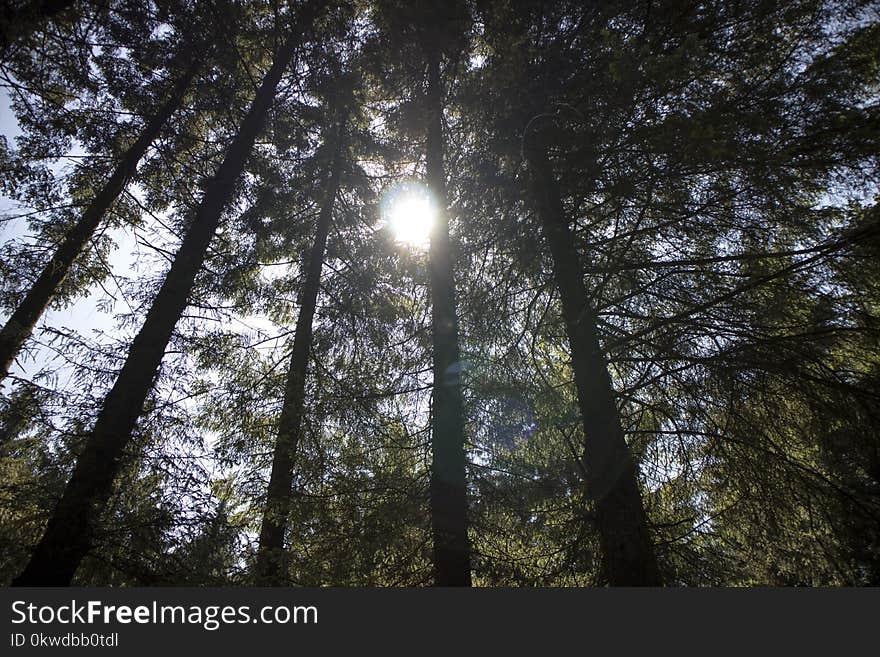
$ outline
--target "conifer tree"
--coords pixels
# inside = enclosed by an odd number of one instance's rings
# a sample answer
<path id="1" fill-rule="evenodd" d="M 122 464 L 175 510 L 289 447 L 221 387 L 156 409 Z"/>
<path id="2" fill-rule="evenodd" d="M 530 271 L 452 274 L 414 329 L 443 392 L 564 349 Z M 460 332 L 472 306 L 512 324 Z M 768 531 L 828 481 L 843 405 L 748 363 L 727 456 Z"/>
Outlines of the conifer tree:
<path id="1" fill-rule="evenodd" d="M 224 159 L 207 189 L 171 267 L 138 335 L 133 342 L 124 366 L 104 403 L 95 425 L 78 459 L 72 476 L 48 523 L 46 531 L 24 571 L 15 581 L 16 585 L 68 585 L 90 544 L 95 516 L 110 494 L 125 448 L 159 366 L 173 328 L 187 304 L 187 300 L 211 239 L 219 224 L 223 210 L 233 194 L 234 187 L 272 103 L 276 89 L 319 8 L 313 2 L 297 13 L 295 25 L 280 46 Z"/>

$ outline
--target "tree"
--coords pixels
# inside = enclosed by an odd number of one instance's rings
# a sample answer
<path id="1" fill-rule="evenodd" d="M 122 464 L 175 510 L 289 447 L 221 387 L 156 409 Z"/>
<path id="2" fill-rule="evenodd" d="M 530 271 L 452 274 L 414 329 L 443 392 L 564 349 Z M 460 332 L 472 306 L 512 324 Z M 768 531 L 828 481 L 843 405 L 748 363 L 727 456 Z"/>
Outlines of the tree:
<path id="1" fill-rule="evenodd" d="M 141 330 L 132 345 L 124 366 L 106 399 L 70 480 L 27 567 L 14 583 L 18 585 L 67 585 L 89 547 L 95 506 L 105 503 L 110 493 L 127 442 L 148 393 L 174 326 L 184 309 L 196 275 L 246 160 L 272 102 L 275 91 L 293 56 L 304 31 L 314 18 L 318 7 L 310 5 L 297 16 L 299 30 L 291 32 L 280 47 L 254 98 L 252 105 L 215 176 L 206 190 L 203 199 Z"/>
<path id="2" fill-rule="evenodd" d="M 307 368 L 312 339 L 312 327 L 329 229 L 342 168 L 344 164 L 345 117 L 338 118 L 335 133 L 328 141 L 334 152 L 329 168 L 324 198 L 316 224 L 314 243 L 308 257 L 307 273 L 300 296 L 300 307 L 288 372 L 279 426 L 261 531 L 258 559 L 255 567 L 260 582 L 278 584 L 284 582 L 285 562 L 283 551 L 285 531 L 290 502 L 290 493 L 297 446 L 300 440 Z"/>
<path id="3" fill-rule="evenodd" d="M 439 30 L 455 30 L 463 19 L 461 8 L 454 4 L 444 8 L 439 17 L 426 12 L 426 23 L 435 25 L 436 33 L 429 27 L 425 36 L 425 60 L 427 64 L 426 113 L 426 176 L 437 210 L 430 243 L 429 262 L 432 312 L 433 369 L 431 509 L 434 547 L 435 584 L 442 586 L 470 586 L 470 548 L 467 530 L 467 493 L 463 403 L 461 388 L 462 362 L 459 351 L 452 246 L 450 238 L 444 164 L 443 111 L 443 89 L 441 75 L 441 59 L 444 41 L 450 38 Z"/>
<path id="4" fill-rule="evenodd" d="M 188 35 L 212 51 L 59 286 L 48 308 L 74 314 L 44 313 L 3 389 L 0 408 L 0 574 L 12 580 L 38 542 L 28 580 L 116 585 L 265 583 L 316 586 L 862 585 L 876 582 L 880 571 L 878 240 L 878 17 L 875 6 L 864 0 L 566 2 L 301 3 L 314 21 L 262 0 L 226 3 L 207 20 L 194 20 L 204 2 L 81 3 L 37 24 L 6 48 L 0 71 L 20 133 L 0 145 L 0 191 L 9 198 L 0 263 L 0 303 L 10 316 L 82 212 L 98 194 L 176 83 L 184 66 L 168 56 Z M 396 202 L 410 189 L 429 190 L 437 215 L 429 240 L 412 238 L 427 216 Z M 94 331 L 83 319 L 97 307 L 115 312 L 116 330 Z M 282 47 L 293 28 L 302 38 L 281 74 Z M 66 570 L 45 568 L 52 544 Z"/>
<path id="5" fill-rule="evenodd" d="M 65 11 L 73 5 L 73 0 L 41 0 L 34 2 L 24 0 L 23 2 L 11 3 L 4 8 L 0 14 L 0 59 L 4 56 L 8 47 L 18 38 L 38 28 L 40 23 Z"/>
<path id="6" fill-rule="evenodd" d="M 658 585 L 660 581 L 633 462 L 626 443 L 614 399 L 614 393 L 596 331 L 597 317 L 588 300 L 588 293 L 582 282 L 584 276 L 558 192 L 549 160 L 541 146 L 528 145 L 528 160 L 544 234 L 553 258 L 555 279 L 561 297 L 581 413 L 584 423 L 587 486 L 596 508 L 596 524 L 600 534 L 605 575 L 610 585 Z"/>
<path id="7" fill-rule="evenodd" d="M 149 120 L 136 140 L 126 151 L 113 173 L 85 210 L 79 220 L 67 233 L 58 248 L 0 331 L 0 380 L 6 377 L 15 358 L 25 342 L 30 336 L 37 321 L 52 300 L 72 267 L 75 260 L 88 245 L 108 210 L 135 173 L 139 162 L 173 113 L 180 105 L 202 62 L 192 56 L 191 51 L 185 48 L 183 57 L 191 60 L 184 68 L 168 94 L 168 98 Z"/>

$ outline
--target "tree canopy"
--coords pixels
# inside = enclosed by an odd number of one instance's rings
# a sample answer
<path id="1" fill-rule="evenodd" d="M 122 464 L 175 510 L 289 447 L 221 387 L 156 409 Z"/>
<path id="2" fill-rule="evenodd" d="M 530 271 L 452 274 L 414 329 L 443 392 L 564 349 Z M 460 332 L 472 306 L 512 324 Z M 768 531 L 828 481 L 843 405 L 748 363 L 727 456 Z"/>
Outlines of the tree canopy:
<path id="1" fill-rule="evenodd" d="M 0 141 L 0 377 L 0 582 L 35 585 L 623 586 L 878 585 L 880 575 L 880 7 L 868 0 L 560 2 L 345 0 L 18 0 L 0 13 L 0 77 L 6 108 Z"/>

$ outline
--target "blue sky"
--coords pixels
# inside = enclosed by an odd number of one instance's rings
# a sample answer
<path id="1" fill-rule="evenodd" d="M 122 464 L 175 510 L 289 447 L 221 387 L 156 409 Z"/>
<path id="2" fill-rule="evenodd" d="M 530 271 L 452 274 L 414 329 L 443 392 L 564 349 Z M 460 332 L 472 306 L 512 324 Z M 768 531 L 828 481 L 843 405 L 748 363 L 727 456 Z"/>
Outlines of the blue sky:
<path id="1" fill-rule="evenodd" d="M 42 326 L 71 329 L 87 338 L 92 338 L 98 331 L 113 332 L 116 327 L 112 312 L 103 312 L 96 306 L 103 293 L 96 284 L 90 289 L 89 293 L 65 309 L 48 311 L 39 323 L 36 333 L 37 337 Z M 113 234 L 117 244 L 122 243 L 122 248 L 117 249 L 111 257 L 111 264 L 116 275 L 125 275 L 132 265 L 131 251 L 134 243 L 133 236 L 116 230 Z M 10 147 L 15 147 L 15 137 L 20 134 L 19 126 L 9 106 L 9 97 L 5 89 L 0 89 L 0 132 L 6 139 Z M 33 354 L 33 358 L 22 356 L 12 370 L 13 375 L 31 378 L 53 358 L 51 352 L 45 348 L 38 348 Z M 5 243 L 11 240 L 27 239 L 27 226 L 25 221 L 18 219 L 0 224 L 0 238 Z M 0 194 L 0 213 L 7 215 L 16 213 L 17 204 Z M 7 380 L 0 388 L 3 392 L 8 392 L 11 383 Z M 59 162 L 54 168 L 58 173 L 64 168 L 64 162 Z M 0 316 L 4 322 L 8 315 L 0 310 Z"/>
<path id="2" fill-rule="evenodd" d="M 117 246 L 107 260 L 113 275 L 102 281 L 103 287 L 116 298 L 107 305 L 108 295 L 98 283 L 94 284 L 88 292 L 66 308 L 47 312 L 38 323 L 34 336 L 28 343 L 28 354 L 20 355 L 17 366 L 12 367 L 11 375 L 32 380 L 46 365 L 56 369 L 62 361 L 51 349 L 39 344 L 41 328 L 49 327 L 74 331 L 85 340 L 101 343 L 125 334 L 130 338 L 139 326 L 121 331 L 115 319 L 115 314 L 129 312 L 134 309 L 129 306 L 114 279 L 121 281 L 134 278 L 146 270 L 154 271 L 157 266 L 167 266 L 167 262 L 156 263 L 152 257 L 138 258 L 138 239 L 161 244 L 172 251 L 176 250 L 177 238 L 154 222 L 148 222 L 148 226 L 136 231 L 131 228 L 112 230 L 109 234 Z M 0 88 L 0 134 L 5 136 L 10 147 L 15 147 L 15 138 L 20 132 L 17 122 L 9 106 L 9 97 L 5 89 Z M 264 337 L 278 334 L 279 330 L 268 318 L 260 316 L 236 317 L 229 328 L 250 333 L 257 331 Z M 0 223 L 0 238 L 4 243 L 13 240 L 26 240 L 28 236 L 28 225 L 22 218 Z M 17 203 L 0 195 L 0 215 L 14 215 L 22 210 Z M 69 379 L 71 372 L 66 370 L 51 387 L 58 389 L 70 388 L 73 384 Z M 63 159 L 51 166 L 56 175 L 63 175 L 67 162 Z M 8 394 L 13 383 L 8 379 L 0 385 L 0 391 Z M 135 184 L 127 190 L 137 196 L 141 192 Z M 6 321 L 8 315 L 0 309 L 0 321 Z M 82 155 L 75 145 L 73 155 Z M 101 333 L 107 334 L 108 338 L 102 338 Z"/>

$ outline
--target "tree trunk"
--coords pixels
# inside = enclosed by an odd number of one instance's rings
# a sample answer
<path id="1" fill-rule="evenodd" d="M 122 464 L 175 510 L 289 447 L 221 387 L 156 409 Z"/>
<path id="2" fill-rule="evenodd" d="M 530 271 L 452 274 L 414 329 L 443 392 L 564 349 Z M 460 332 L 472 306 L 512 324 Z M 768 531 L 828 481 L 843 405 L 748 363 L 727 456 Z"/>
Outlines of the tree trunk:
<path id="1" fill-rule="evenodd" d="M 534 143 L 527 152 L 533 190 L 544 235 L 552 256 L 555 280 L 561 297 L 564 319 L 570 343 L 572 364 L 585 434 L 585 463 L 587 471 L 587 490 L 596 507 L 596 524 L 600 537 L 604 574 L 611 586 L 658 586 L 661 582 L 638 485 L 636 468 L 625 441 L 606 360 L 601 351 L 596 327 L 597 317 L 589 302 L 582 268 L 549 159 L 543 146 Z"/>
<path id="2" fill-rule="evenodd" d="M 306 378 L 313 333 L 313 322 L 329 230 L 343 163 L 344 128 L 340 121 L 335 138 L 335 151 L 317 224 L 314 242 L 309 256 L 307 273 L 300 299 L 300 307 L 287 377 L 284 397 L 259 542 L 259 550 L 255 567 L 256 579 L 259 585 L 286 585 L 287 553 L 284 549 L 284 540 L 291 501 L 291 489 L 296 452 L 301 437 Z"/>
<path id="3" fill-rule="evenodd" d="M 80 219 L 65 236 L 62 242 L 0 332 L 0 382 L 7 376 L 16 356 L 32 333 L 37 321 L 55 296 L 79 255 L 84 251 L 111 205 L 122 192 L 135 172 L 142 157 L 158 136 L 164 125 L 181 104 L 187 90 L 200 66 L 200 62 L 193 61 L 170 91 L 168 99 L 148 122 L 137 139 L 127 150 L 111 176 L 86 209 Z"/>
<path id="4" fill-rule="evenodd" d="M 467 531 L 466 462 L 464 440 L 461 380 L 462 365 L 459 354 L 454 279 L 448 223 L 443 154 L 442 113 L 442 93 L 438 52 L 434 50 L 428 52 L 428 74 L 427 177 L 436 207 L 436 216 L 430 239 L 429 262 L 432 309 L 433 366 L 432 429 L 432 462 L 430 492 L 430 506 L 432 522 L 435 586 L 471 586 L 470 549 Z"/>
<path id="5" fill-rule="evenodd" d="M 174 327 L 186 305 L 197 273 L 202 264 L 210 241 L 218 226 L 224 206 L 228 203 L 273 101 L 277 85 L 293 57 L 299 37 L 292 33 L 277 52 L 272 67 L 265 76 L 238 133 L 226 152 L 225 158 L 208 187 L 165 280 L 131 348 L 127 359 L 113 387 L 105 399 L 95 425 L 77 462 L 72 476 L 48 523 L 46 531 L 24 571 L 12 584 L 22 586 L 68 586 L 78 566 L 90 548 L 94 522 L 105 506 L 120 468 L 122 457 L 162 359 Z M 311 23 L 321 2 L 312 2 L 305 7 L 299 17 L 302 25 Z"/>

